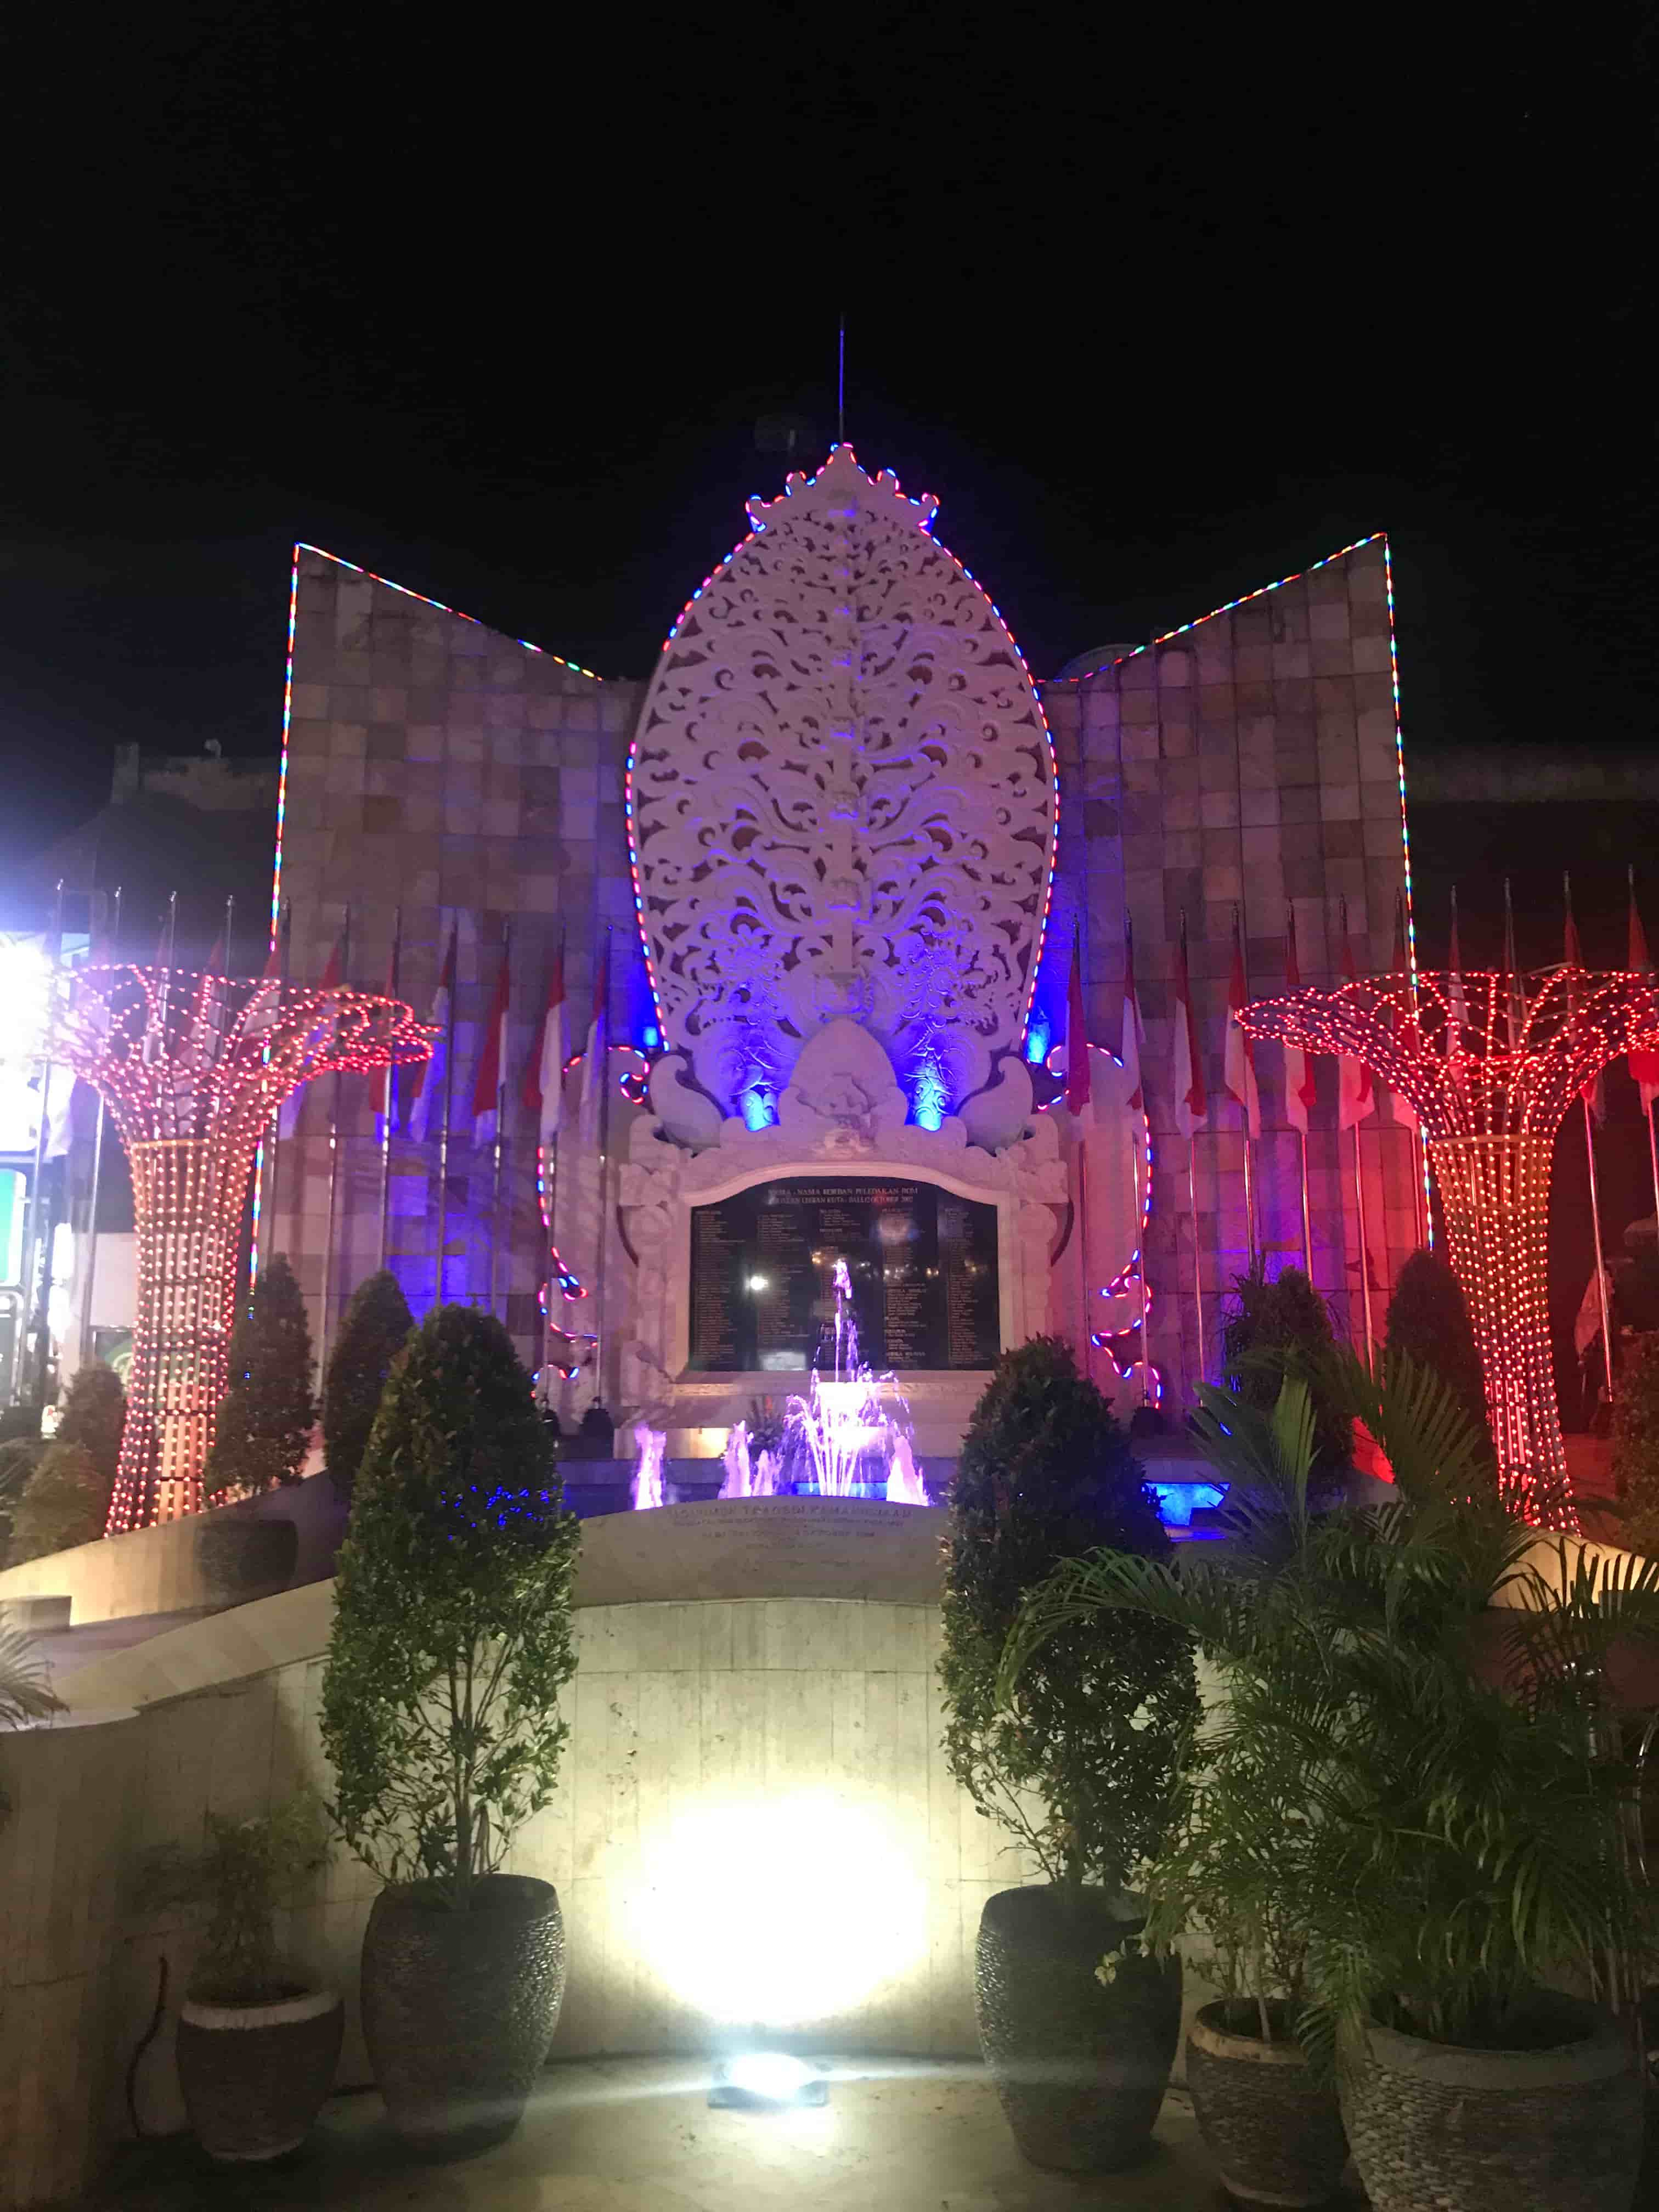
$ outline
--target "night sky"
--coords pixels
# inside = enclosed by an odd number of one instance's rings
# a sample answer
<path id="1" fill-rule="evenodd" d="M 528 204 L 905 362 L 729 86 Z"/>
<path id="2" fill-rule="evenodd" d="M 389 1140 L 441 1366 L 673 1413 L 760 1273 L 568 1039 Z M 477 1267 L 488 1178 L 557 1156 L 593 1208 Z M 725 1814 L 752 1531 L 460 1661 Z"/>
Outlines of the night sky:
<path id="1" fill-rule="evenodd" d="M 1388 11 L 1242 11 L 1155 15 L 1146 32 L 1105 11 L 744 11 L 738 33 L 630 10 L 610 44 L 586 13 L 474 12 L 173 6 L 123 21 L 95 9 L 8 35 L 8 176 L 0 247 L 5 472 L 0 513 L 0 862 L 65 830 L 105 796 L 112 744 L 271 753 L 278 741 L 289 544 L 298 535 L 608 674 L 646 674 L 667 622 L 744 528 L 744 495 L 777 489 L 788 459 L 756 445 L 761 417 L 796 417 L 810 464 L 834 435 L 836 321 L 848 315 L 848 432 L 864 462 L 941 495 L 940 536 L 991 588 L 1040 676 L 1099 642 L 1141 639 L 1382 526 L 1395 542 L 1408 748 L 1506 736 L 1569 746 L 1649 744 L 1655 720 L 1656 484 L 1650 349 L 1653 75 L 1643 9 L 1443 11 L 1434 31 Z"/>

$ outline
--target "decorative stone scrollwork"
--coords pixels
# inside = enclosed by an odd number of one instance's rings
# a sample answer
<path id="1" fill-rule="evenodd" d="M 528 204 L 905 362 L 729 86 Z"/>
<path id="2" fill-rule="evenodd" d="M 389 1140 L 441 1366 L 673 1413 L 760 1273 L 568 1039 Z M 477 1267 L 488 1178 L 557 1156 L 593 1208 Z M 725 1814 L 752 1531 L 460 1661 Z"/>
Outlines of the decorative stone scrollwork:
<path id="1" fill-rule="evenodd" d="M 871 480 L 843 445 L 812 480 L 792 475 L 781 499 L 750 505 L 755 532 L 713 576 L 666 644 L 643 708 L 630 763 L 630 819 L 648 956 L 667 1037 L 689 1049 L 698 1082 L 730 1110 L 757 1097 L 763 1119 L 785 1089 L 804 1044 L 822 1024 L 848 1017 L 879 1039 L 907 1095 L 926 1087 L 939 1112 L 982 1088 L 994 1053 L 1017 1048 L 1032 986 L 1052 868 L 1057 807 L 1052 755 L 1038 701 L 1013 641 L 987 596 L 928 532 L 936 502 L 905 499 L 890 473 Z"/>

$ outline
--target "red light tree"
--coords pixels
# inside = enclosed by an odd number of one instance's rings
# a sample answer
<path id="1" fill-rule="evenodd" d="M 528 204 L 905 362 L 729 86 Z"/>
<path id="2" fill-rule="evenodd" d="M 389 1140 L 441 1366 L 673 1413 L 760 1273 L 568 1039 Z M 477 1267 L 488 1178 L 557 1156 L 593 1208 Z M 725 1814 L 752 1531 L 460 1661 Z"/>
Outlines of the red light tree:
<path id="1" fill-rule="evenodd" d="M 1652 976 L 1563 966 L 1525 975 L 1493 972 L 1391 974 L 1254 1002 L 1239 1017 L 1252 1036 L 1360 1060 L 1416 1111 L 1440 1194 L 1452 1261 L 1471 1310 L 1500 1468 L 1529 1519 L 1546 1525 L 1575 1528 L 1551 1353 L 1547 1301 L 1547 1231 L 1551 1159 L 1557 1130 L 1570 1103 L 1613 1057 L 1659 1042 L 1659 988 Z"/>
<path id="2" fill-rule="evenodd" d="M 267 978 L 237 979 L 167 969 L 117 965 L 79 970 L 52 1051 L 103 1097 L 131 1165 L 137 1254 L 137 1307 L 126 1424 L 107 1527 L 110 1534 L 198 1511 L 202 1474 L 227 1382 L 227 1351 L 234 1305 L 241 1231 L 256 1151 L 280 1102 L 299 1084 L 328 1071 L 367 1071 L 429 1054 L 433 1034 L 400 1000 L 351 990 L 302 988 Z"/>

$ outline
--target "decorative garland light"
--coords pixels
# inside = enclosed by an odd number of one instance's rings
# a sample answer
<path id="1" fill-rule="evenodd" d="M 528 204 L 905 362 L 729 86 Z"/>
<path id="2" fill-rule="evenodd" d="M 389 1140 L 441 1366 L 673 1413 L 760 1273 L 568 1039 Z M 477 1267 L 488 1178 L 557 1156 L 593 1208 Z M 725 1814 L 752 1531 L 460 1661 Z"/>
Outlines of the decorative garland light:
<path id="1" fill-rule="evenodd" d="M 1574 1529 L 1548 1328 L 1547 1245 L 1549 1169 L 1555 1136 L 1569 1105 L 1613 1057 L 1659 1045 L 1659 984 L 1653 976 L 1561 965 L 1522 978 L 1500 971 L 1398 972 L 1254 1002 L 1238 1017 L 1250 1035 L 1361 1061 L 1416 1112 L 1441 1191 L 1453 1267 L 1469 1304 L 1501 1472 L 1532 1522 Z"/>
<path id="2" fill-rule="evenodd" d="M 361 1073 L 428 1056 L 435 1034 L 400 1001 L 364 992 L 293 988 L 268 978 L 116 964 L 78 970 L 56 1054 L 102 1097 L 130 1161 L 133 1184 L 138 1281 L 127 1417 L 106 1528 L 112 1534 L 199 1510 L 202 1474 L 227 1385 L 227 1354 L 235 1301 L 240 1226 L 257 1147 L 282 1099 L 298 1085 L 324 1073 Z"/>

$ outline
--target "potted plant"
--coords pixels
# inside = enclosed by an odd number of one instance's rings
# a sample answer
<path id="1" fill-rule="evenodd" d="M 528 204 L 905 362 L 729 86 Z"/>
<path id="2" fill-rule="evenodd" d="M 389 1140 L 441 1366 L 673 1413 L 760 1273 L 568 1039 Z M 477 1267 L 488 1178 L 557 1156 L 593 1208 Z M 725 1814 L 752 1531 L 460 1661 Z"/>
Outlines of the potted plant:
<path id="1" fill-rule="evenodd" d="M 337 1991 L 308 1986 L 278 1964 L 274 1934 L 274 1913 L 326 1863 L 326 1838 L 317 1800 L 307 1791 L 299 1791 L 266 1812 L 241 1820 L 208 1813 L 205 1844 L 196 1855 L 158 1854 L 149 1863 L 144 1885 L 147 1900 L 203 1903 L 210 1911 L 205 1936 L 179 2015 L 175 2051 L 181 2092 L 192 2129 L 209 2155 L 225 2163 L 263 2161 L 281 2156 L 303 2142 L 331 2087 L 342 2040 L 344 2008 Z"/>
<path id="2" fill-rule="evenodd" d="M 1307 1812 L 1295 1849 L 1302 1878 L 1310 2002 L 1297 2025 L 1316 2060 L 1334 2069 L 1347 2135 L 1374 2212 L 1498 2212 L 1525 2203 L 1566 2212 L 1628 2212 L 1640 2162 L 1643 2090 L 1613 2003 L 1638 1988 L 1655 1942 L 1655 1903 L 1623 1845 L 1639 1777 L 1610 1706 L 1609 1668 L 1624 1638 L 1659 1639 L 1659 1562 L 1590 1561 L 1514 1520 L 1485 1475 L 1486 1448 L 1446 1383 L 1400 1358 L 1376 1372 L 1344 1353 L 1328 1369 L 1395 1470 L 1400 1501 L 1373 1514 L 1342 1509 L 1287 1532 L 1279 1558 L 1193 1562 L 1179 1577 L 1139 1559 L 1102 1553 L 1062 1569 L 1025 1610 L 1006 1663 L 1018 1667 L 1050 1632 L 1120 1607 L 1187 1626 L 1224 1665 L 1231 1738 L 1291 1782 Z"/>
<path id="3" fill-rule="evenodd" d="M 393 1367 L 361 1468 L 337 1570 L 336 1614 L 323 1686 L 322 1740 L 337 1776 L 336 1820 L 346 1841 L 386 1884 L 371 1912 L 362 1952 L 362 2015 L 369 2056 L 393 2124 L 410 2141 L 465 2148 L 511 2132 L 551 2040 L 564 1986 L 563 1933 L 557 1898 L 550 1884 L 500 1870 L 517 1829 L 550 1800 L 567 1730 L 557 1698 L 574 1668 L 570 1617 L 578 1525 L 563 1507 L 552 1438 L 506 1330 L 492 1317 L 453 1305 L 431 1315 Z"/>
<path id="4" fill-rule="evenodd" d="M 1206 1729 L 1194 1743 L 1169 1844 L 1146 1873 L 1149 1943 L 1186 1946 L 1223 1993 L 1196 2013 L 1187 2034 L 1186 2078 L 1200 2132 L 1231 2196 L 1244 2203 L 1313 2207 L 1336 2192 L 1348 2154 L 1334 2081 L 1310 2062 L 1296 2032 L 1308 2003 L 1318 1747 L 1277 1724 L 1304 1691 L 1310 1652 L 1299 1610 L 1282 1602 L 1307 1565 L 1317 1525 L 1309 1510 L 1309 1479 L 1316 1449 L 1316 1415 L 1305 1384 L 1285 1382 L 1270 1417 L 1225 1393 L 1206 1390 L 1194 1425 L 1230 1487 L 1220 1517 L 1230 1553 L 1220 1590 L 1224 1632 L 1206 1639 L 1218 1692 Z M 1201 1616 L 1208 1567 L 1200 1556 L 1182 1583 L 1189 1613 Z M 1240 1637 L 1239 1597 L 1249 1604 L 1247 1635 Z"/>
<path id="5" fill-rule="evenodd" d="M 1016 1680 L 999 1686 L 999 1659 L 1022 1600 L 1064 1559 L 1103 1541 L 1152 1561 L 1168 1558 L 1168 1541 L 1124 1432 L 1061 1340 L 1040 1338 L 1006 1353 L 974 1412 L 959 1461 L 948 1523 L 941 1684 L 948 1718 L 945 1745 L 951 1768 L 982 1815 L 1000 1824 L 1036 1859 L 1046 1881 L 998 1893 L 983 1908 L 976 1954 L 976 2006 L 981 2041 L 1009 2122 L 1025 2155 L 1039 2165 L 1076 2171 L 1113 2171 L 1144 2151 L 1164 2093 L 1180 2032 L 1180 1963 L 1139 1945 L 1145 1911 L 1126 1889 L 1133 1870 L 1162 1847 L 1186 1737 L 1198 1717 L 1194 1673 L 1185 1635 L 1154 1620 L 1098 1611 L 1073 1629 L 1058 1628 Z M 1109 1985 L 1093 1970 L 1105 1955 L 1121 1962 Z"/>

